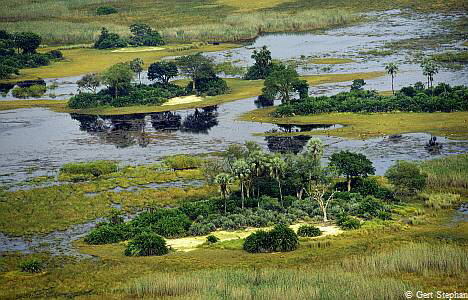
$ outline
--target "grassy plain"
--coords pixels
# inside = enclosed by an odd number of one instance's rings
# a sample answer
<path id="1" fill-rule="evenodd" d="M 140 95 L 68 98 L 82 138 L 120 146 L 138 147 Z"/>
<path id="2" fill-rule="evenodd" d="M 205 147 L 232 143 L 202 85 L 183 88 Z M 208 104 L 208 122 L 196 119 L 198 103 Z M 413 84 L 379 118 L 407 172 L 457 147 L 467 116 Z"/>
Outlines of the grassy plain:
<path id="1" fill-rule="evenodd" d="M 445 113 L 441 112 L 431 113 L 410 113 L 406 112 L 376 113 L 363 114 L 357 113 L 334 113 L 275 118 L 269 115 L 274 111 L 274 108 L 264 108 L 249 112 L 240 117 L 240 120 L 266 123 L 287 124 L 339 124 L 346 125 L 342 128 L 327 130 L 314 130 L 313 132 L 281 133 L 271 135 L 329 135 L 355 139 L 364 139 L 387 135 L 396 134 L 418 132 L 424 132 L 455 139 L 468 139 L 468 112 L 461 112 Z"/>

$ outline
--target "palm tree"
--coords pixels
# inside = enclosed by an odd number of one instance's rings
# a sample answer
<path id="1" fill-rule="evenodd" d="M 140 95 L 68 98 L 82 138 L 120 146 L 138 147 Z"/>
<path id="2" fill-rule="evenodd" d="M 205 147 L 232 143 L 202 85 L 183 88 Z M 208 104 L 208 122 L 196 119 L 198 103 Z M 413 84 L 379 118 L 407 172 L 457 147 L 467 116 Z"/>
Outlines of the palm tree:
<path id="1" fill-rule="evenodd" d="M 439 70 L 436 64 L 431 60 L 426 60 L 422 62 L 421 66 L 423 70 L 423 75 L 428 77 L 428 89 L 429 87 L 432 89 L 433 84 L 432 84 L 434 79 L 434 75 L 438 73 Z"/>
<path id="2" fill-rule="evenodd" d="M 233 172 L 236 178 L 239 180 L 241 189 L 242 207 L 243 209 L 244 207 L 244 200 L 245 198 L 244 193 L 246 186 L 247 185 L 251 175 L 251 170 L 249 167 L 248 163 L 243 159 L 239 159 L 234 163 L 233 168 Z"/>
<path id="3" fill-rule="evenodd" d="M 286 164 L 284 160 L 279 156 L 276 156 L 271 159 L 270 164 L 270 174 L 278 183 L 279 190 L 280 196 L 281 206 L 284 207 L 283 202 L 283 196 L 282 192 L 281 179 L 284 175 L 284 173 L 286 168 Z"/>
<path id="4" fill-rule="evenodd" d="M 390 73 L 392 80 L 392 92 L 394 95 L 394 78 L 398 70 L 398 65 L 394 63 L 390 63 L 385 66 L 385 70 L 386 70 L 389 75 Z"/>
<path id="5" fill-rule="evenodd" d="M 228 192 L 228 185 L 232 182 L 232 178 L 229 174 L 225 173 L 219 173 L 215 178 L 215 183 L 217 183 L 220 187 L 220 192 L 224 200 L 224 207 L 225 215 L 227 212 L 227 198 L 226 196 Z"/>
<path id="6" fill-rule="evenodd" d="M 307 142 L 306 147 L 306 154 L 315 161 L 320 161 L 323 155 L 324 147 L 322 141 L 318 138 L 312 138 Z"/>
<path id="7" fill-rule="evenodd" d="M 247 158 L 247 162 L 250 166 L 252 175 L 256 177 L 257 178 L 259 178 L 268 167 L 269 159 L 267 154 L 260 150 L 255 150 L 251 152 L 250 152 Z M 259 188 L 257 188 L 257 197 L 259 197 Z M 255 197 L 254 191 L 252 191 L 252 193 Z"/>

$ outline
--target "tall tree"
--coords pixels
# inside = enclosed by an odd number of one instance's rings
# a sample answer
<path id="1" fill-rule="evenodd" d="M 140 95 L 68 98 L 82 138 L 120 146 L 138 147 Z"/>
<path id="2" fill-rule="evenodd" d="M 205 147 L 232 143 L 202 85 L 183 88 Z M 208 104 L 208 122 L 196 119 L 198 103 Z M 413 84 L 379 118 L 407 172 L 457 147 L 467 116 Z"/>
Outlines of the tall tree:
<path id="1" fill-rule="evenodd" d="M 134 73 L 135 73 L 138 75 L 140 86 L 141 84 L 141 72 L 143 71 L 143 67 L 144 63 L 142 59 L 140 58 L 136 58 L 129 62 L 130 67 Z"/>
<path id="2" fill-rule="evenodd" d="M 252 176 L 256 179 L 259 179 L 268 168 L 269 160 L 269 156 L 260 149 L 257 149 L 253 147 L 251 147 L 251 148 L 248 152 L 247 158 L 246 160 L 250 167 Z M 260 193 L 258 185 L 257 186 L 257 198 L 260 198 L 259 193 Z M 258 180 L 254 180 L 254 183 L 259 181 Z M 253 190 L 252 193 L 255 197 L 254 191 Z M 255 145 L 259 147 L 259 146 L 260 145 L 256 144 Z M 259 205 L 259 201 L 257 204 Z"/>
<path id="3" fill-rule="evenodd" d="M 96 89 L 100 86 L 101 82 L 100 81 L 99 75 L 95 73 L 85 74 L 79 81 L 78 79 L 77 84 L 80 89 L 82 88 L 90 91 L 95 94 L 96 93 Z"/>
<path id="4" fill-rule="evenodd" d="M 224 200 L 224 209 L 225 215 L 227 212 L 227 201 L 228 185 L 232 182 L 232 178 L 229 174 L 225 173 L 221 173 L 216 176 L 215 181 L 220 187 L 220 191 L 222 196 Z"/>
<path id="5" fill-rule="evenodd" d="M 280 195 L 280 198 L 281 206 L 284 207 L 282 188 L 282 179 L 284 175 L 286 168 L 286 162 L 281 158 L 282 157 L 277 155 L 271 159 L 269 164 L 270 170 L 270 176 L 276 180 L 277 181 Z"/>
<path id="6" fill-rule="evenodd" d="M 423 70 L 423 75 L 427 77 L 428 83 L 428 88 L 431 88 L 432 90 L 433 85 L 434 75 L 438 73 L 439 69 L 435 62 L 431 60 L 426 60 L 422 62 L 421 66 Z"/>
<path id="7" fill-rule="evenodd" d="M 245 193 L 248 191 L 249 187 L 249 181 L 251 177 L 251 170 L 247 162 L 243 159 L 238 159 L 234 164 L 233 169 L 235 177 L 238 179 L 240 184 L 241 190 L 242 208 L 244 208 L 245 200 Z M 247 197 L 249 196 L 247 193 Z"/>
<path id="8" fill-rule="evenodd" d="M 324 146 L 322 142 L 319 138 L 312 138 L 307 142 L 306 147 L 306 151 L 305 149 L 307 156 L 308 156 L 315 161 L 319 162 L 323 155 L 324 150 Z"/>
<path id="9" fill-rule="evenodd" d="M 119 91 L 123 92 L 127 90 L 131 85 L 134 74 L 128 63 L 119 63 L 112 66 L 101 74 L 101 77 L 103 84 L 107 85 L 109 89 L 114 90 L 114 97 L 118 97 Z"/>
<path id="10" fill-rule="evenodd" d="M 390 63 L 385 66 L 385 71 L 386 69 L 387 73 L 391 75 L 392 83 L 392 92 L 394 95 L 394 78 L 397 73 L 398 69 L 398 68 L 397 64 L 393 63 Z"/>
<path id="11" fill-rule="evenodd" d="M 130 26 L 130 30 L 132 34 L 129 39 L 129 43 L 134 46 L 155 46 L 164 45 L 164 42 L 160 34 L 156 31 L 152 29 L 149 25 L 142 23 L 136 23 L 131 25 Z"/>
<path id="12" fill-rule="evenodd" d="M 338 152 L 332 154 L 330 158 L 330 165 L 335 167 L 340 175 L 346 176 L 348 187 L 348 192 L 351 191 L 351 180 L 356 177 L 366 177 L 375 174 L 375 169 L 373 166 L 371 161 L 364 155 L 359 153 L 354 153 L 346 150 Z"/>
<path id="13" fill-rule="evenodd" d="M 287 103 L 291 100 L 291 96 L 294 92 L 296 87 L 300 81 L 299 76 L 296 70 L 291 66 L 278 65 L 273 68 L 273 70 L 265 80 L 264 87 L 262 91 L 263 95 L 266 99 L 275 99 L 279 93 L 279 97 L 283 103 Z"/>
<path id="14" fill-rule="evenodd" d="M 182 73 L 188 77 L 192 79 L 192 86 L 194 91 L 197 91 L 196 81 L 199 80 L 213 78 L 216 76 L 214 69 L 213 62 L 210 58 L 204 56 L 200 53 L 191 55 L 185 56 L 180 57 L 176 59 L 176 63 Z"/>
<path id="15" fill-rule="evenodd" d="M 248 80 L 263 79 L 267 77 L 270 74 L 272 66 L 272 60 L 271 53 L 265 45 L 258 51 L 254 50 L 251 58 L 255 60 L 254 65 L 249 68 L 244 78 Z"/>
<path id="16" fill-rule="evenodd" d="M 35 53 L 37 48 L 38 48 L 42 40 L 42 38 L 38 35 L 34 33 L 30 32 L 21 32 L 13 34 L 13 37 L 15 45 L 18 50 L 18 52 L 22 51 L 23 54 L 26 54 Z"/>
<path id="17" fill-rule="evenodd" d="M 169 83 L 170 79 L 178 75 L 178 71 L 177 66 L 174 62 L 162 61 L 158 62 L 156 62 L 150 65 L 149 69 L 148 70 L 148 79 L 153 80 L 157 80 L 166 85 Z"/>

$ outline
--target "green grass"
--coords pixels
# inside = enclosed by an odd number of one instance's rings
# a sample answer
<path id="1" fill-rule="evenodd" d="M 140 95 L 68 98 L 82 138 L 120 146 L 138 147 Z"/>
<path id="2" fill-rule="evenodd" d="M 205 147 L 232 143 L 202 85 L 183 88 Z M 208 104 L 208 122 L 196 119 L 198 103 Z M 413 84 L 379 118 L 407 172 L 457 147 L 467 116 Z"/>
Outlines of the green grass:
<path id="1" fill-rule="evenodd" d="M 8 110 L 24 108 L 40 107 L 55 108 L 59 107 L 61 108 L 65 108 L 67 104 L 68 100 L 14 100 L 12 101 L 0 101 L 0 111 L 3 110 Z"/>
<path id="2" fill-rule="evenodd" d="M 452 63 L 455 62 L 468 62 L 468 51 L 461 51 L 459 52 L 448 52 L 437 54 L 432 55 L 432 59 L 439 62 L 448 62 Z"/>
<path id="3" fill-rule="evenodd" d="M 468 189 L 468 154 L 462 154 L 460 155 L 455 155 L 433 160 L 427 161 L 421 164 L 422 170 L 428 174 L 428 186 L 435 189 L 448 188 L 459 188 Z"/>
<path id="4" fill-rule="evenodd" d="M 393 54 L 395 52 L 392 50 L 371 50 L 367 51 L 363 51 L 359 52 L 359 54 L 364 55 L 384 56 L 388 56 Z"/>
<path id="5" fill-rule="evenodd" d="M 173 297 L 179 299 L 187 297 L 201 299 L 284 299 L 396 299 L 401 297 L 401 292 L 413 288 L 400 280 L 374 277 L 371 278 L 336 270 L 306 270 L 248 269 L 232 270 L 221 269 L 193 272 L 182 274 L 166 273 L 154 274 L 135 280 L 122 290 L 125 295 L 141 298 L 146 297 L 156 298 Z"/>
<path id="6" fill-rule="evenodd" d="M 276 118 L 269 116 L 275 109 L 273 108 L 256 109 L 243 115 L 239 119 L 247 121 L 288 124 L 341 124 L 346 126 L 340 129 L 326 130 L 317 130 L 312 132 L 286 133 L 272 134 L 275 135 L 328 135 L 344 137 L 354 139 L 363 139 L 394 134 L 421 132 L 430 133 L 439 136 L 443 136 L 454 139 L 464 139 L 468 138 L 468 130 L 465 124 L 468 119 L 468 112 L 438 113 L 408 113 L 404 112 L 386 113 L 371 113 L 367 114 L 351 113 L 334 113 L 311 115 Z"/>

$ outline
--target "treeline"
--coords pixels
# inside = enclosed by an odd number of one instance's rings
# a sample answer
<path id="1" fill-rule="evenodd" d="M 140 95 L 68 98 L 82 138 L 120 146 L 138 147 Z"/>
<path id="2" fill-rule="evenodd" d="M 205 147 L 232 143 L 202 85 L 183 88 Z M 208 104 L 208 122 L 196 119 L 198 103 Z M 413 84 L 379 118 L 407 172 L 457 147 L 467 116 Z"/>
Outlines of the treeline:
<path id="1" fill-rule="evenodd" d="M 143 61 L 138 58 L 130 62 L 120 63 L 112 66 L 101 74 L 88 74 L 82 77 L 77 83 L 80 89 L 80 93 L 72 97 L 68 103 L 69 108 L 80 109 L 107 106 L 120 107 L 136 105 L 161 105 L 170 98 L 194 94 L 201 95 L 213 96 L 230 92 L 227 83 L 216 75 L 212 60 L 199 53 L 192 55 L 179 57 L 174 61 L 163 61 L 152 63 L 148 69 L 148 79 L 155 82 L 148 85 L 133 81 L 137 75 L 139 79 L 143 70 Z M 190 77 L 191 81 L 184 88 L 169 81 L 180 74 Z M 102 84 L 106 87 L 98 92 L 97 90 Z"/>
<path id="2" fill-rule="evenodd" d="M 426 89 L 422 83 L 418 82 L 413 86 L 404 87 L 391 96 L 385 96 L 379 95 L 377 91 L 363 90 L 359 88 L 353 89 L 349 92 L 344 92 L 331 96 L 308 97 L 303 99 L 289 101 L 278 106 L 273 115 L 278 117 L 336 112 L 390 112 L 394 111 L 415 112 L 443 112 L 464 111 L 468 110 L 468 88 L 465 86 L 456 86 L 452 87 L 446 83 L 441 83 L 433 88 Z"/>
<path id="3" fill-rule="evenodd" d="M 126 47 L 128 45 L 136 47 L 137 46 L 158 46 L 166 44 L 159 33 L 146 24 L 142 23 L 136 23 L 129 26 L 131 34 L 128 38 L 122 37 L 115 33 L 110 33 L 107 28 L 102 28 L 101 33 L 97 40 L 94 44 L 94 48 L 101 49 L 105 49 Z"/>
<path id="4" fill-rule="evenodd" d="M 57 50 L 53 50 L 46 53 L 37 53 L 37 49 L 41 43 L 42 39 L 39 35 L 31 32 L 26 32 L 10 33 L 4 30 L 0 30 L 0 79 L 5 79 L 11 77 L 11 75 L 19 75 L 19 70 L 23 68 L 35 68 L 40 66 L 44 66 L 49 64 L 51 60 L 55 60 L 62 59 L 63 56 L 61 52 Z"/>

